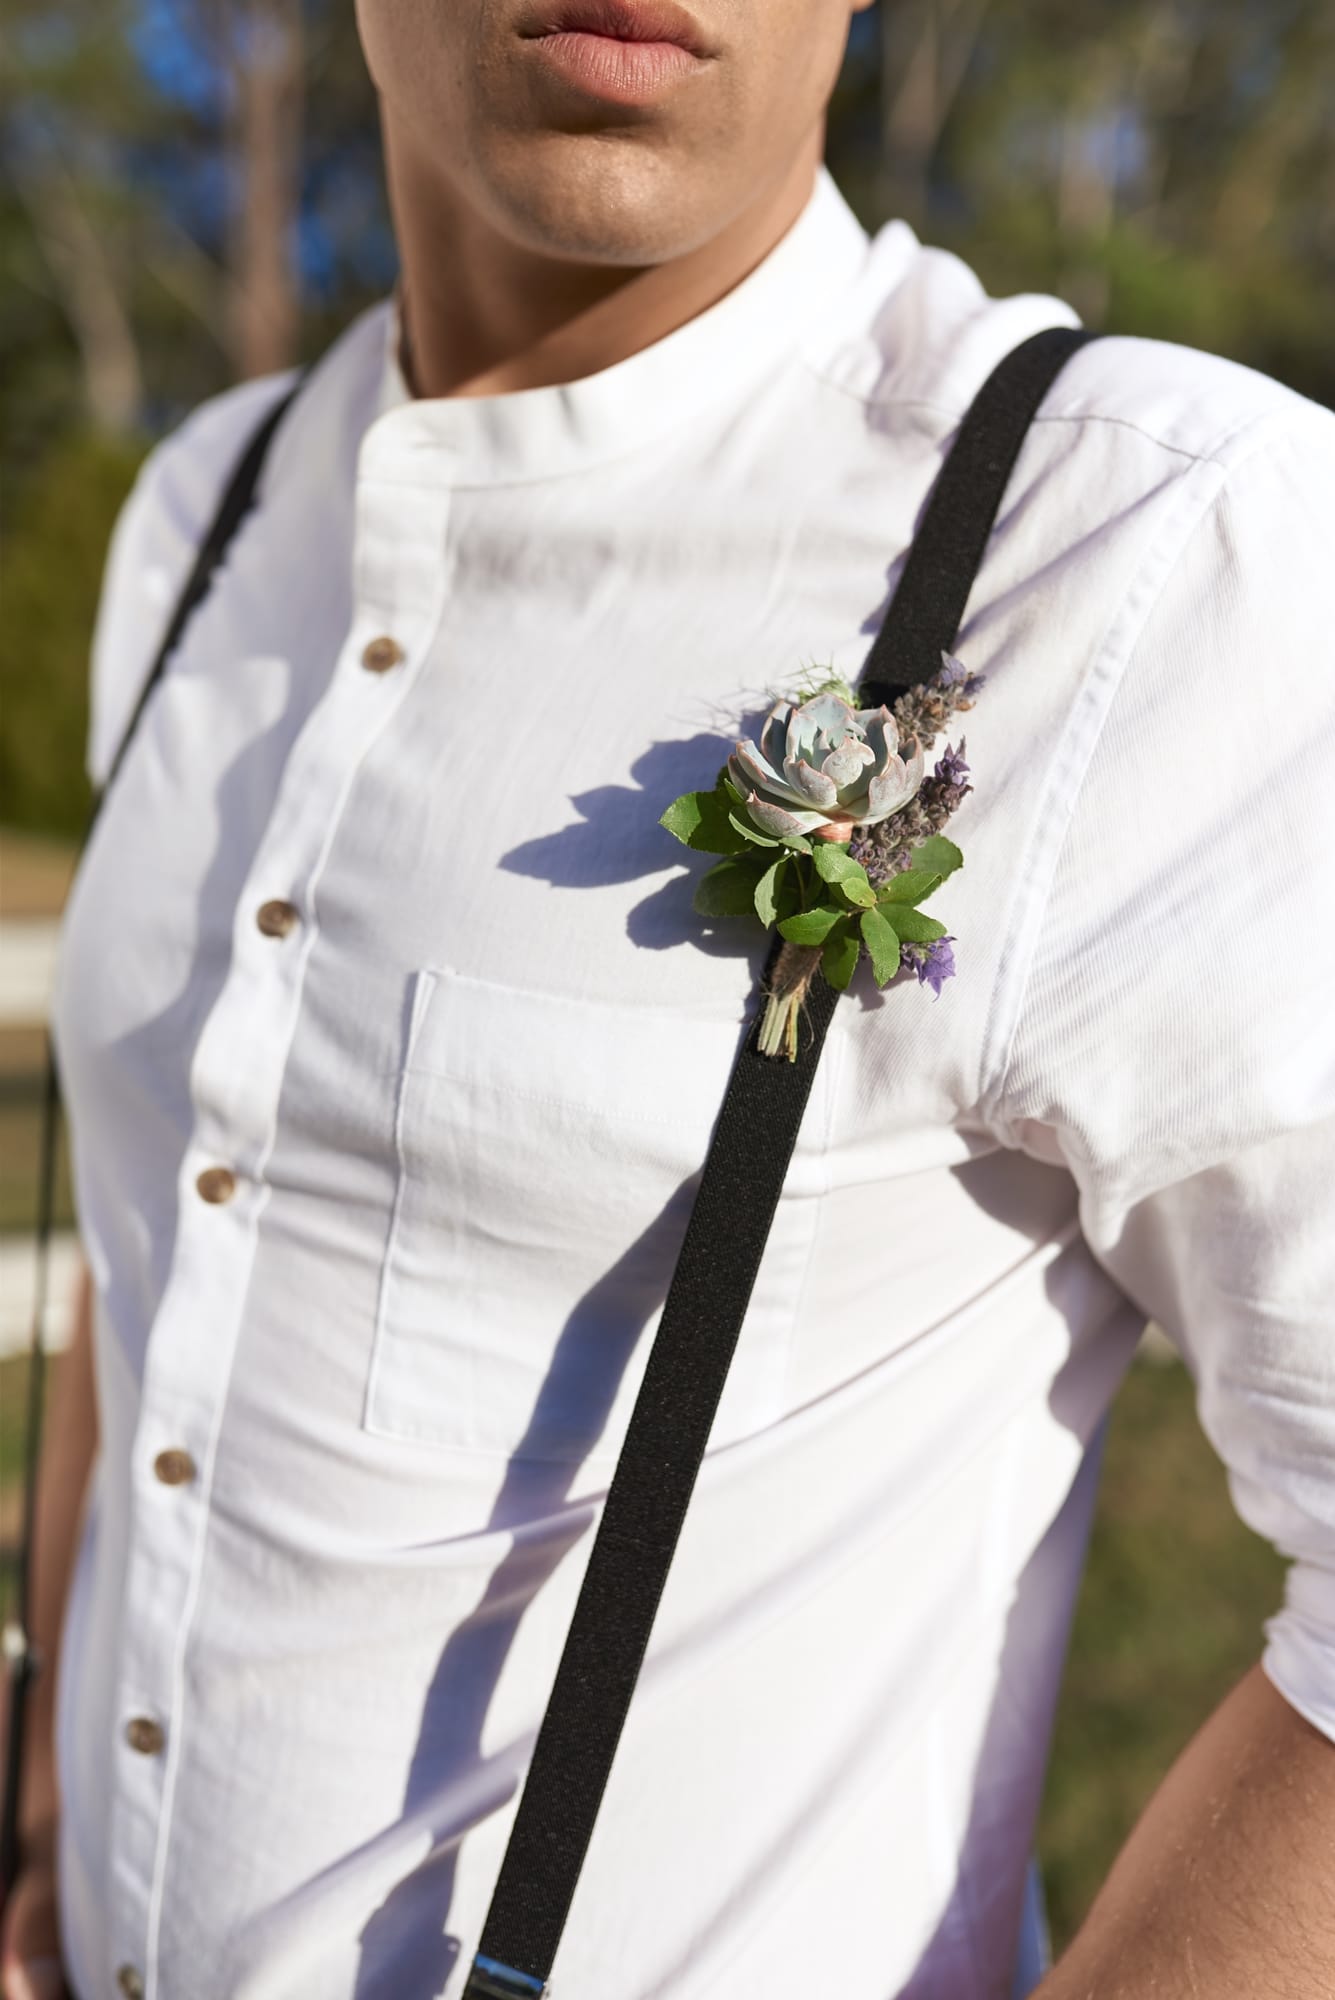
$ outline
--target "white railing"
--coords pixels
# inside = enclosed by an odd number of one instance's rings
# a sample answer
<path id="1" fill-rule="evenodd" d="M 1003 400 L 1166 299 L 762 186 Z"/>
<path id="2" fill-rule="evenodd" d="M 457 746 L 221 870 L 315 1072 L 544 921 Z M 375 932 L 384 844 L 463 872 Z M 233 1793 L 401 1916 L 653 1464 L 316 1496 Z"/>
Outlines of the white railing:
<path id="1" fill-rule="evenodd" d="M 59 925 L 55 919 L 8 918 L 0 922 L 0 1028 L 38 1027 L 45 1021 L 51 992 Z M 0 1359 L 19 1352 L 28 1345 L 33 1312 L 36 1259 L 31 1235 L 0 1237 Z M 77 1267 L 77 1245 L 72 1233 L 61 1233 L 53 1243 L 43 1332 L 48 1348 L 60 1348 L 68 1340 Z M 32 1116 L 37 1117 L 36 1097 Z"/>
<path id="2" fill-rule="evenodd" d="M 51 990 L 59 926 L 55 919 L 10 918 L 0 921 L 0 1027 L 34 1026 L 45 1020 Z"/>

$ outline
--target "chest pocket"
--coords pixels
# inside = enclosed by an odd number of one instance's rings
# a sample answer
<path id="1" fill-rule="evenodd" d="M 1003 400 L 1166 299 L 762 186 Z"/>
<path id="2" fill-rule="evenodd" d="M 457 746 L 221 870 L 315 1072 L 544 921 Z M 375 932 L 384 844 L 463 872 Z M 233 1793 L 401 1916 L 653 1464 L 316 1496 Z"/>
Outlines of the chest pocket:
<path id="1" fill-rule="evenodd" d="M 737 1022 L 553 997 L 440 969 L 417 973 L 396 1118 L 397 1186 L 380 1292 L 363 1423 L 373 1433 L 517 1459 L 615 1460 L 670 1279 L 739 1037 Z M 791 1339 L 823 1189 L 826 1102 L 819 1075 L 713 1433 L 714 1443 L 749 1434 L 781 1414 Z"/>

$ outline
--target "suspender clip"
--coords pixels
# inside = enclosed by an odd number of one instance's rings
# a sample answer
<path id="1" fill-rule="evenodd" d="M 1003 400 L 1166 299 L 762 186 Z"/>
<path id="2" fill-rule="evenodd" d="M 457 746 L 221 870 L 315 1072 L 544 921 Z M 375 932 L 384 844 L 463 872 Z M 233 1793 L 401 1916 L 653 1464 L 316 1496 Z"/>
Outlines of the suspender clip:
<path id="1" fill-rule="evenodd" d="M 478 1952 L 475 1958 L 461 2000 L 541 2000 L 549 1993 L 546 1981 L 525 1973 Z"/>

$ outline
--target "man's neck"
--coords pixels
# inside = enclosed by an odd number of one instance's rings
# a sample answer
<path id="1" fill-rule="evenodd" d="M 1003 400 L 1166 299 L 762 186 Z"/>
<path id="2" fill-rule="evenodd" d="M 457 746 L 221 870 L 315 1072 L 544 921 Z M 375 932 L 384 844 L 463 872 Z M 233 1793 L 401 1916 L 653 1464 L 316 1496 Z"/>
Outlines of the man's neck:
<path id="1" fill-rule="evenodd" d="M 390 196 L 401 263 L 400 295 L 405 334 L 400 359 L 415 396 L 478 396 L 574 381 L 613 365 L 659 340 L 715 303 L 761 262 L 797 219 L 810 197 L 824 137 L 821 131 L 788 170 L 707 242 L 666 263 L 638 267 L 587 265 L 544 257 L 505 238 L 386 126 L 385 147 Z"/>

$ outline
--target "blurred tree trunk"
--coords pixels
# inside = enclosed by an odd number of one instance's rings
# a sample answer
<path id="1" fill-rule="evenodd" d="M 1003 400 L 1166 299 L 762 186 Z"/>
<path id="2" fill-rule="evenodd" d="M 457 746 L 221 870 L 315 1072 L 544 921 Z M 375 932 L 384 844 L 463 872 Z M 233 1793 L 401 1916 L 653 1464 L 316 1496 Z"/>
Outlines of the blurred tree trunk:
<path id="1" fill-rule="evenodd" d="M 224 0 L 231 76 L 231 152 L 237 188 L 229 249 L 230 280 L 229 343 L 235 373 L 246 379 L 285 368 L 298 358 L 300 305 L 294 252 L 300 200 L 300 162 L 304 83 L 301 0 Z"/>
<path id="2" fill-rule="evenodd" d="M 1088 326 L 1099 327 L 1106 318 L 1111 293 L 1106 251 L 1116 215 L 1115 127 L 1124 92 L 1121 51 L 1113 44 L 1091 49 L 1061 122 L 1056 197 L 1058 232 L 1062 250 L 1061 289 Z"/>
<path id="3" fill-rule="evenodd" d="M 990 0 L 882 0 L 880 114 L 882 171 L 889 210 L 920 226 L 927 208 L 929 168 L 950 111 L 961 86 Z"/>
<path id="4" fill-rule="evenodd" d="M 138 429 L 142 415 L 144 388 L 138 345 L 122 295 L 121 275 L 116 271 L 106 236 L 93 224 L 72 174 L 52 152 L 41 168 L 11 168 L 12 181 L 22 201 L 63 312 L 79 349 L 85 407 L 94 427 L 112 436 L 130 436 Z"/>
<path id="5" fill-rule="evenodd" d="M 1294 31 L 1283 68 L 1252 117 L 1219 178 L 1209 223 L 1215 245 L 1232 259 L 1251 254 L 1270 231 L 1281 206 L 1286 182 L 1295 162 L 1318 141 L 1323 123 L 1331 117 L 1329 56 L 1323 61 L 1319 50 L 1301 46 L 1301 37 Z"/>

